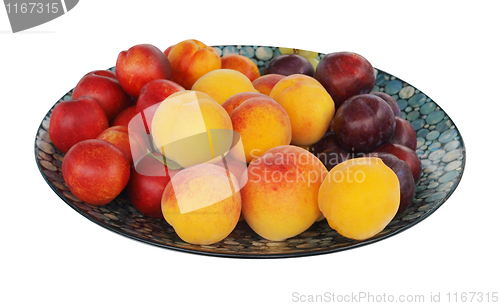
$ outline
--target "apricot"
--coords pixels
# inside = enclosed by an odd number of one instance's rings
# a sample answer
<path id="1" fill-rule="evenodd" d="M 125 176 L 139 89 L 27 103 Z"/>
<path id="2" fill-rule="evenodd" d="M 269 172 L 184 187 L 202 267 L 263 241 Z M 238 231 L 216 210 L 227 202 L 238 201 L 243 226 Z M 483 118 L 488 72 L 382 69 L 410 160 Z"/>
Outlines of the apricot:
<path id="1" fill-rule="evenodd" d="M 231 69 L 217 69 L 206 74 L 197 80 L 192 87 L 192 90 L 199 91 L 207 94 L 216 100 L 219 104 L 223 104 L 228 98 L 235 94 L 243 92 L 258 92 L 253 86 L 251 81 L 245 75 L 238 71 Z"/>
<path id="2" fill-rule="evenodd" d="M 290 144 L 292 133 L 290 120 L 285 110 L 281 106 L 268 96 L 258 93 L 250 93 L 246 92 L 237 94 L 228 99 L 222 106 L 228 111 L 235 131 L 239 133 L 243 145 L 245 158 L 247 164 L 253 159 L 260 156 L 270 149 L 278 146 Z"/>
<path id="3" fill-rule="evenodd" d="M 316 80 L 309 76 L 301 74 L 294 74 L 281 79 L 273 88 L 269 96 L 281 105 L 285 110 L 289 116 L 292 127 L 292 139 L 291 144 L 302 146 L 309 146 L 315 143 L 321 139 L 327 130 L 334 115 L 335 109 L 335 104 L 331 97 L 321 84 Z"/>
<path id="4" fill-rule="evenodd" d="M 172 226 L 179 237 L 186 242 L 201 245 L 208 245 L 221 241 L 232 232 L 239 220 L 241 211 L 241 197 L 237 180 L 232 174 L 221 167 L 210 164 L 201 164 L 182 170 L 172 177 L 166 187 L 162 196 L 161 205 L 163 215 L 166 221 Z"/>
<path id="5" fill-rule="evenodd" d="M 249 58 L 245 56 L 237 54 L 229 54 L 221 57 L 221 69 L 233 69 L 238 71 L 242 73 L 249 78 L 250 81 L 254 81 L 256 79 L 261 76 L 258 66 Z"/>
<path id="6" fill-rule="evenodd" d="M 281 241 L 299 234 L 305 231 L 317 220 L 321 218 L 321 212 L 318 206 L 318 191 L 324 178 L 328 173 L 324 165 L 311 153 L 297 146 L 286 145 L 270 149 L 263 155 L 253 160 L 248 167 L 248 182 L 241 190 L 242 204 L 242 212 L 244 219 L 257 234 L 266 239 L 274 241 Z"/>
<path id="7" fill-rule="evenodd" d="M 394 217 L 399 208 L 400 196 L 399 180 L 395 173 L 378 158 L 374 157 L 361 157 L 345 161 L 332 168 L 321 185 L 318 196 L 319 208 L 327 220 L 330 227 L 345 237 L 356 240 L 364 240 L 372 237 L 382 231 Z"/>
<path id="8" fill-rule="evenodd" d="M 151 124 L 151 135 L 156 146 L 166 158 L 173 161 L 184 168 L 197 164 L 212 161 L 228 153 L 231 147 L 233 139 L 233 133 L 231 120 L 224 108 L 212 98 L 206 94 L 194 91 L 185 91 L 172 94 L 159 105 L 153 117 Z"/>
<path id="9" fill-rule="evenodd" d="M 221 60 L 219 55 L 213 47 L 207 46 L 198 40 L 190 39 L 178 43 L 168 50 L 168 60 L 170 64 L 172 72 L 172 81 L 177 83 L 186 89 L 191 89 L 193 85 L 200 77 L 213 70 L 221 68 Z"/>

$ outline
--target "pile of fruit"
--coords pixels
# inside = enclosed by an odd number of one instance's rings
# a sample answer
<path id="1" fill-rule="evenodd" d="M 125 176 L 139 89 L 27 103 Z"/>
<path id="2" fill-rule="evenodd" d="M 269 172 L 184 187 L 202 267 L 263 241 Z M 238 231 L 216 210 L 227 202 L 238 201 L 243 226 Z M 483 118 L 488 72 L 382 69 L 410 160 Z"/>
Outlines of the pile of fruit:
<path id="1" fill-rule="evenodd" d="M 118 55 L 114 72 L 107 70 L 93 71 L 83 76 L 74 89 L 71 100 L 59 102 L 53 109 L 50 120 L 49 135 L 54 146 L 64 154 L 62 171 L 65 183 L 76 197 L 90 205 L 106 205 L 124 191 L 137 211 L 148 217 L 164 219 L 184 242 L 203 245 L 213 244 L 226 238 L 240 222 L 245 222 L 259 235 L 267 240 L 280 241 L 296 236 L 323 219 L 342 236 L 358 240 L 367 239 L 382 231 L 396 214 L 403 212 L 411 205 L 422 169 L 416 152 L 416 134 L 411 125 L 404 119 L 394 98 L 382 92 L 372 92 L 375 82 L 374 68 L 364 57 L 352 52 L 330 53 L 319 59 L 317 52 L 280 48 L 282 54 L 270 60 L 262 75 L 256 63 L 243 55 L 235 54 L 220 56 L 215 49 L 195 40 L 185 40 L 162 51 L 149 44 L 136 45 Z"/>

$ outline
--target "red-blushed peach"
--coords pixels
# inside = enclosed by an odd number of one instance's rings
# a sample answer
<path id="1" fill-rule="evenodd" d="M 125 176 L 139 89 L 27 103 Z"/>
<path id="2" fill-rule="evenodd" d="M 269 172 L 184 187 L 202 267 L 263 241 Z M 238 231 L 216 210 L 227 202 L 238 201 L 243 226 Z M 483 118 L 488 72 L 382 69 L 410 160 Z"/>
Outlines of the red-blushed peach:
<path id="1" fill-rule="evenodd" d="M 161 199 L 166 186 L 170 180 L 179 170 L 170 169 L 157 159 L 153 157 L 146 155 L 138 162 L 136 166 L 132 168 L 129 182 L 127 186 L 127 193 L 130 200 L 134 207 L 141 213 L 148 217 L 164 219 L 161 208 Z"/>
<path id="2" fill-rule="evenodd" d="M 178 43 L 171 48 L 168 53 L 168 60 L 172 68 L 172 81 L 176 82 L 186 89 L 191 89 L 194 83 L 202 76 L 211 71 L 221 68 L 221 60 L 219 55 L 213 47 L 207 46 L 198 40 L 190 39 Z"/>
<path id="3" fill-rule="evenodd" d="M 223 240 L 232 232 L 239 220 L 241 211 L 241 197 L 237 180 L 230 172 L 221 167 L 211 164 L 200 164 L 180 171 L 171 178 L 164 191 L 161 202 L 162 213 L 166 221 L 172 226 L 179 237 L 186 242 L 201 245 L 209 245 Z"/>
<path id="4" fill-rule="evenodd" d="M 400 201 L 400 189 L 398 177 L 382 160 L 376 157 L 362 157 L 347 160 L 332 168 L 321 185 L 318 196 L 320 209 L 327 220 L 329 225 L 341 235 L 350 239 L 363 240 L 370 238 L 382 231 L 393 218 L 398 210 Z"/>
<path id="5" fill-rule="evenodd" d="M 86 95 L 76 99 L 59 102 L 54 108 L 51 115 L 49 130 L 49 134 L 53 144 L 58 149 L 65 154 L 72 146 L 81 141 L 95 138 L 110 125 L 107 119 L 106 114 L 102 108 L 96 100 Z"/>
<path id="6" fill-rule="evenodd" d="M 101 105 L 107 116 L 108 121 L 110 121 L 122 110 L 123 110 L 128 102 L 129 97 L 122 88 L 114 72 L 107 70 L 97 70 L 88 73 L 81 79 L 73 90 L 72 97 L 74 99 L 84 96 L 89 96 L 93 98 Z"/>
<path id="7" fill-rule="evenodd" d="M 96 137 L 96 139 L 104 140 L 114 145 L 120 149 L 124 153 L 132 166 L 133 163 L 133 156 L 138 156 L 143 155 L 147 152 L 145 150 L 146 146 L 143 139 L 139 137 L 134 137 L 136 136 L 132 130 L 129 135 L 129 131 L 128 127 L 122 126 L 115 126 L 109 128 L 105 130 Z M 136 151 L 133 154 L 132 150 Z"/>
<path id="8" fill-rule="evenodd" d="M 253 86 L 251 81 L 246 76 L 240 72 L 232 69 L 219 69 L 210 72 L 198 79 L 192 87 L 193 90 L 205 93 L 215 99 L 219 104 L 223 104 L 228 98 L 238 93 L 247 92 L 258 92 Z"/>
<path id="9" fill-rule="evenodd" d="M 318 191 L 324 178 L 328 173 L 322 162 L 311 153 L 296 146 L 287 145 L 273 148 L 260 157 L 253 160 L 248 167 L 248 181 L 241 191 L 242 201 L 242 212 L 245 220 L 253 230 L 263 238 L 274 241 L 281 241 L 295 236 L 305 231 L 317 220 L 322 217 L 318 205 Z"/>
<path id="10" fill-rule="evenodd" d="M 149 82 L 156 79 L 170 79 L 172 75 L 171 67 L 166 55 L 156 47 L 149 44 L 140 44 L 132 47 L 127 51 L 120 52 L 117 59 L 115 69 L 118 80 L 123 89 L 132 97 L 138 97 L 143 86 Z"/>
<path id="11" fill-rule="evenodd" d="M 233 108 L 230 115 L 234 131 L 238 132 L 243 145 L 246 162 L 248 163 L 253 159 L 260 156 L 270 149 L 276 147 L 284 145 L 289 145 L 292 137 L 292 130 L 290 120 L 285 110 L 271 98 L 265 95 L 256 93 L 261 96 L 252 97 L 246 93 L 242 93 L 235 95 L 250 96 L 246 99 L 237 98 L 233 99 L 228 99 L 222 106 L 227 110 Z M 240 105 L 235 105 L 238 101 Z"/>
<path id="12" fill-rule="evenodd" d="M 244 101 L 255 97 L 264 99 L 267 98 L 272 100 L 271 98 L 263 94 L 256 92 L 243 92 L 230 96 L 222 105 L 222 106 L 227 112 L 230 115 L 234 109 L 243 103 Z"/>
<path id="13" fill-rule="evenodd" d="M 260 92 L 261 93 L 269 96 L 270 92 L 271 92 L 273 87 L 282 79 L 286 76 L 282 75 L 276 74 L 268 74 L 266 75 L 260 76 L 260 77 L 252 81 L 254 88 Z"/>
<path id="14" fill-rule="evenodd" d="M 309 76 L 301 74 L 295 74 L 286 77 L 279 81 L 271 91 L 270 96 L 284 108 L 290 118 L 292 129 L 292 144 L 303 146 L 308 146 L 312 145 L 321 139 L 326 132 L 334 115 L 335 109 L 335 104 L 331 97 L 322 85 L 316 80 Z"/>
<path id="15" fill-rule="evenodd" d="M 247 76 L 250 81 L 254 81 L 256 79 L 261 76 L 258 66 L 249 58 L 245 56 L 237 54 L 229 54 L 221 57 L 221 69 L 233 69 L 238 71 L 242 73 Z"/>
<path id="16" fill-rule="evenodd" d="M 99 206 L 107 204 L 117 197 L 127 185 L 130 175 L 130 164 L 125 154 L 118 148 L 114 145 L 103 140 L 89 139 L 80 142 L 74 145 L 67 153 L 64 157 L 62 164 L 62 173 L 66 184 L 72 193 L 79 199 L 89 204 Z"/>
<path id="17" fill-rule="evenodd" d="M 231 120 L 224 108 L 208 95 L 200 92 L 192 91 L 183 91 L 172 94 L 159 105 L 154 114 L 151 125 L 151 135 L 156 146 L 166 158 L 175 162 L 184 168 L 197 164 L 211 161 L 228 153 L 231 148 L 233 140 L 233 132 Z"/>
<path id="18" fill-rule="evenodd" d="M 133 105 L 124 109 L 119 113 L 117 115 L 110 124 L 110 126 L 128 126 L 128 125 L 130 121 L 137 113 L 137 111 L 135 105 Z"/>

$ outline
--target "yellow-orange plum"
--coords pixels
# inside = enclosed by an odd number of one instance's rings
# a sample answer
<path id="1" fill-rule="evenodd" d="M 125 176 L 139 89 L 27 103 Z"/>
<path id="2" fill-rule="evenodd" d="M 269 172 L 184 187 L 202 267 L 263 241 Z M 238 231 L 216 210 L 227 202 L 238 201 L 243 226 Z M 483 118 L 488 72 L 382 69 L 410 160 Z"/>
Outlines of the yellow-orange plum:
<path id="1" fill-rule="evenodd" d="M 357 240 L 364 240 L 372 237 L 383 230 L 394 217 L 399 207 L 400 196 L 399 181 L 395 173 L 378 158 L 374 157 L 362 157 L 345 161 L 332 168 L 319 189 L 319 207 L 331 227 L 341 235 L 345 237 Z"/>

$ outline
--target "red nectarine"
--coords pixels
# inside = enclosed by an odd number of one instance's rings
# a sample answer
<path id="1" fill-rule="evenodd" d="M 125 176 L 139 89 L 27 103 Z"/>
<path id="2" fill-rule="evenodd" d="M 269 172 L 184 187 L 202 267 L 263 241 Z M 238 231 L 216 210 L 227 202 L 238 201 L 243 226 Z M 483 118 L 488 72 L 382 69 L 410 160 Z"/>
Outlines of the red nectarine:
<path id="1" fill-rule="evenodd" d="M 65 182 L 72 193 L 79 199 L 89 204 L 101 206 L 107 204 L 113 200 L 127 185 L 130 175 L 130 164 L 126 156 L 122 151 L 112 144 L 103 140 L 90 139 L 78 143 L 71 148 L 65 156 L 62 163 L 62 171 Z"/>
<path id="2" fill-rule="evenodd" d="M 89 96 L 95 99 L 101 106 L 105 112 L 109 121 L 111 121 L 125 106 L 128 103 L 129 97 L 122 88 L 114 72 L 106 70 L 96 70 L 98 71 L 93 71 L 85 75 L 77 84 L 73 91 L 72 98 L 75 99 L 84 96 Z"/>
<path id="3" fill-rule="evenodd" d="M 84 96 L 79 98 L 58 103 L 54 108 L 51 115 L 49 133 L 51 139 L 56 148 L 65 154 L 75 144 L 81 141 L 95 138 L 103 131 L 110 126 L 109 125 L 105 112 L 96 100 L 88 96 Z"/>
<path id="4" fill-rule="evenodd" d="M 118 56 L 115 69 L 118 80 L 125 92 L 134 97 L 138 97 L 142 87 L 149 82 L 155 79 L 171 79 L 171 69 L 170 64 L 165 54 L 156 47 L 149 44 L 140 44 L 132 47 L 127 51 L 120 52 Z"/>

